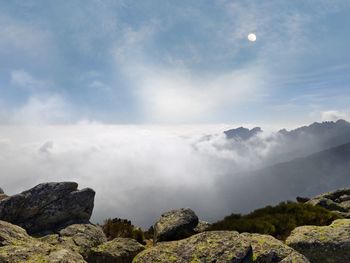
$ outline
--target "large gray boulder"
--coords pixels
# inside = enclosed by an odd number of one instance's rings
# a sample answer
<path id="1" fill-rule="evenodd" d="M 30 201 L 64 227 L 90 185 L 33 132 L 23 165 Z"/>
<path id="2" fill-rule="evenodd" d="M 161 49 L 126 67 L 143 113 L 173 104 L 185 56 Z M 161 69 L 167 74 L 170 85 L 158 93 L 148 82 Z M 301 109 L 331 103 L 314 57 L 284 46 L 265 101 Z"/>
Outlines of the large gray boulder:
<path id="1" fill-rule="evenodd" d="M 281 262 L 286 263 L 307 263 L 309 262 L 307 258 L 290 247 L 289 247 L 279 240 L 269 235 L 256 234 L 248 233 L 243 233 L 239 235 L 251 244 L 253 252 L 253 257 L 252 255 L 253 262 L 260 263 L 277 263 Z"/>
<path id="2" fill-rule="evenodd" d="M 238 232 L 228 231 L 215 231 L 211 232 L 206 232 L 194 235 L 188 238 L 182 240 L 169 242 L 163 242 L 138 254 L 134 259 L 133 263 L 147 263 L 152 262 L 163 263 L 174 262 L 178 263 L 199 262 L 218 262 L 216 263 L 233 262 L 239 263 L 243 262 L 247 263 L 252 262 L 252 249 L 250 242 L 239 236 Z"/>
<path id="3" fill-rule="evenodd" d="M 172 210 L 161 215 L 160 219 L 155 223 L 154 228 L 154 242 L 178 240 L 189 236 L 195 233 L 194 230 L 198 223 L 198 218 L 194 211 L 188 208 L 181 208 L 183 209 Z"/>
<path id="4" fill-rule="evenodd" d="M 348 263 L 350 259 L 350 219 L 338 219 L 328 226 L 304 226 L 298 227 L 292 231 L 291 235 L 286 239 L 286 244 L 303 254 L 309 259 L 311 263 Z"/>
<path id="5" fill-rule="evenodd" d="M 87 260 L 90 263 L 131 263 L 134 257 L 139 253 L 144 250 L 144 246 L 137 242 L 136 240 L 128 238 L 116 238 L 112 240 L 100 245 L 97 247 L 91 249 L 91 252 Z"/>
<path id="6" fill-rule="evenodd" d="M 69 250 L 75 251 L 80 254 L 86 259 L 91 254 L 91 249 L 100 245 L 108 241 L 107 239 L 101 228 L 101 227 L 90 224 L 75 224 L 67 227 L 61 230 L 56 234 L 48 235 L 40 238 L 41 241 L 50 244 L 54 246 L 61 246 Z"/>
<path id="7" fill-rule="evenodd" d="M 28 234 L 45 234 L 75 223 L 88 223 L 93 209 L 95 192 L 91 189 L 87 188 L 82 190 L 77 189 L 78 185 L 74 182 L 62 182 L 58 183 L 46 183 L 40 184 L 33 188 L 16 195 L 6 198 L 0 201 L 0 219 L 20 226 L 27 230 Z"/>
<path id="8" fill-rule="evenodd" d="M 350 218 L 350 188 L 344 188 L 334 191 L 325 193 L 314 197 L 305 203 L 308 204 L 316 206 L 320 206 L 326 209 L 337 213 L 344 217 L 349 218 Z"/>
<path id="9" fill-rule="evenodd" d="M 225 263 L 229 262 L 242 263 L 309 263 L 308 259 L 302 255 L 271 236 L 265 235 L 244 233 L 240 234 L 235 231 L 207 231 L 182 240 L 169 242 L 162 242 L 151 248 L 147 249 L 136 256 L 133 263 L 146 263 L 150 262 L 165 263 L 171 262 L 182 263 L 193 262 L 204 263 L 208 262 Z"/>

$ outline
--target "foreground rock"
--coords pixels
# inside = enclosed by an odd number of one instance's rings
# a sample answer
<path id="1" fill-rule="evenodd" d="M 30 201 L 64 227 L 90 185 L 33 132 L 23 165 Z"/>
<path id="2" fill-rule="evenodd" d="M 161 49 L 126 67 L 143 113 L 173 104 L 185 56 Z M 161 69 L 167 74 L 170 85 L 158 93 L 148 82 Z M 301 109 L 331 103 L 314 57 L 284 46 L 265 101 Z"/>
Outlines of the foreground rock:
<path id="1" fill-rule="evenodd" d="M 134 257 L 140 252 L 144 250 L 144 246 L 137 242 L 136 240 L 128 238 L 116 238 L 95 248 L 92 248 L 91 252 L 87 260 L 90 263 L 131 263 Z"/>
<path id="2" fill-rule="evenodd" d="M 147 249 L 136 256 L 133 262 L 138 263 L 154 262 L 163 263 L 174 262 L 178 263 L 193 262 L 211 262 L 224 263 L 228 262 L 247 263 L 251 262 L 262 263 L 275 263 L 279 262 L 288 263 L 306 263 L 310 262 L 305 257 L 286 245 L 272 237 L 267 235 L 251 234 L 246 233 L 240 234 L 234 231 L 209 231 L 195 235 L 183 240 L 168 242 L 163 242 L 154 247 Z"/>
<path id="3" fill-rule="evenodd" d="M 88 258 L 91 252 L 92 248 L 96 247 L 108 241 L 102 230 L 99 226 L 88 224 L 74 224 L 63 229 L 57 234 L 50 235 L 40 238 L 41 241 L 56 246 L 58 245 L 81 254 L 85 259 Z"/>
<path id="4" fill-rule="evenodd" d="M 212 225 L 209 222 L 203 221 L 200 220 L 195 228 L 194 227 L 194 232 L 197 233 L 201 233 L 207 230 L 208 230 L 208 228 Z"/>
<path id="5" fill-rule="evenodd" d="M 0 263 L 13 263 L 22 262 L 35 263 L 39 262 L 46 263 L 82 263 L 86 262 L 80 254 L 60 246 L 53 246 L 34 238 L 30 237 L 23 228 L 16 226 L 4 221 L 0 221 Z"/>
<path id="6" fill-rule="evenodd" d="M 340 219 L 334 221 L 331 225 L 319 227 L 320 226 L 306 226 L 298 227 L 292 231 L 291 235 L 286 239 L 286 244 L 303 254 L 313 263 L 348 263 L 350 258 L 350 219 Z"/>
<path id="7" fill-rule="evenodd" d="M 322 194 L 310 199 L 310 200 L 306 202 L 308 204 L 320 206 L 324 208 L 337 213 L 347 218 L 350 218 L 350 188 L 345 188 L 334 191 Z"/>
<path id="8" fill-rule="evenodd" d="M 253 262 L 264 263 L 275 263 L 279 262 L 288 263 L 295 263 L 293 262 L 301 263 L 305 263 L 309 262 L 307 258 L 286 245 L 272 236 L 266 235 L 256 234 L 244 233 L 239 236 L 249 241 L 252 247 L 253 253 Z"/>
<path id="9" fill-rule="evenodd" d="M 142 252 L 136 256 L 133 262 L 137 263 L 160 262 L 158 263 L 173 262 L 179 263 L 198 262 L 238 262 L 236 263 L 245 262 L 253 262 L 249 259 L 252 257 L 252 248 L 249 242 L 241 238 L 237 232 L 223 231 L 215 231 L 211 232 L 206 232 L 195 235 L 183 240 L 160 243 L 156 246 Z"/>
<path id="10" fill-rule="evenodd" d="M 165 213 L 161 215 L 160 219 L 155 223 L 154 228 L 154 242 L 167 241 L 178 240 L 189 236 L 195 233 L 194 230 L 198 223 L 198 218 L 194 211 L 190 209 L 186 209 L 182 208 L 183 209 L 173 210 Z"/>
<path id="11" fill-rule="evenodd" d="M 68 225 L 76 223 L 88 223 L 93 209 L 95 192 L 91 189 L 87 188 L 79 191 L 77 183 L 71 182 L 63 182 L 61 183 L 47 183 L 41 184 L 31 189 L 10 197 L 4 199 L 0 201 L 0 219 L 20 226 L 27 230 L 29 234 L 43 234 L 48 233 Z"/>

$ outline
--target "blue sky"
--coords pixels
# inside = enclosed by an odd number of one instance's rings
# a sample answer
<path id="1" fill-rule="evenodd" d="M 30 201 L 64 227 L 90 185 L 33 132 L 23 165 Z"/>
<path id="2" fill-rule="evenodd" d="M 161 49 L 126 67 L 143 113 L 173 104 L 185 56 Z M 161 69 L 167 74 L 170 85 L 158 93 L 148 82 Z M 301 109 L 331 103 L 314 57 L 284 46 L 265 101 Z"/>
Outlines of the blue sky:
<path id="1" fill-rule="evenodd" d="M 55 124 L 73 123 L 83 121 L 108 123 L 157 124 L 238 123 L 306 123 L 314 121 L 349 117 L 350 111 L 349 71 L 350 67 L 350 0 L 245 1 L 213 0 L 179 0 L 175 1 L 153 0 L 138 1 L 128 0 L 112 1 L 108 0 L 70 1 L 10 1 L 0 0 L 0 123 Z M 257 41 L 253 43 L 247 40 L 247 36 L 251 31 L 257 35 Z"/>

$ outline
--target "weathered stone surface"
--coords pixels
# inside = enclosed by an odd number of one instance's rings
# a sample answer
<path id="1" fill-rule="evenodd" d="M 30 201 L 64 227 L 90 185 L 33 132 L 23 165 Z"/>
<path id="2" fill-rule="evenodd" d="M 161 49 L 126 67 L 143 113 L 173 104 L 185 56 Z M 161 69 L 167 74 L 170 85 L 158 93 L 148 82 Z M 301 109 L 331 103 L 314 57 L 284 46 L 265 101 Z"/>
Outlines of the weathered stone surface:
<path id="1" fill-rule="evenodd" d="M 306 203 L 308 204 L 320 206 L 329 210 L 337 213 L 344 217 L 349 218 L 350 218 L 350 188 L 342 188 L 344 189 L 339 189 L 335 191 L 329 192 L 316 196 L 312 198 L 308 201 Z"/>
<path id="2" fill-rule="evenodd" d="M 185 239 L 177 241 L 159 243 L 155 246 L 140 253 L 134 259 L 133 263 L 147 263 L 151 262 L 156 263 L 170 263 L 207 262 L 225 263 L 230 262 L 240 263 L 242 262 L 247 263 L 252 262 L 252 248 L 249 241 L 239 235 L 238 232 L 230 231 L 210 231 L 197 234 Z"/>
<path id="3" fill-rule="evenodd" d="M 209 228 L 211 224 L 205 221 L 200 220 L 197 225 L 194 229 L 194 232 L 197 233 L 201 233 L 205 231 Z"/>
<path id="4" fill-rule="evenodd" d="M 4 192 L 2 188 L 0 186 L 0 194 L 4 194 Z"/>
<path id="5" fill-rule="evenodd" d="M 137 242 L 136 240 L 128 238 L 116 238 L 90 250 L 91 252 L 87 260 L 90 263 L 131 263 L 134 257 L 139 253 L 144 250 L 144 246 Z"/>
<path id="6" fill-rule="evenodd" d="M 286 244 L 290 246 L 304 255 L 313 263 L 348 263 L 350 258 L 350 219 L 340 219 L 334 221 L 330 226 L 304 226 L 298 227 L 292 231 L 291 235 L 286 239 Z"/>
<path id="7" fill-rule="evenodd" d="M 30 240 L 31 239 L 30 237 L 24 229 L 18 226 L 9 223 L 4 221 L 0 221 L 0 247 L 8 245 L 14 245 L 19 243 L 17 242 L 26 242 Z"/>
<path id="8" fill-rule="evenodd" d="M 289 254 L 286 258 L 279 262 L 282 263 L 309 263 L 309 260 L 303 255 L 297 252 L 292 252 L 294 253 Z"/>
<path id="9" fill-rule="evenodd" d="M 0 263 L 12 263 L 23 262 L 35 263 L 39 262 L 46 263 L 81 263 L 86 262 L 81 255 L 73 251 L 64 248 L 60 246 L 53 246 L 51 245 L 29 236 L 24 229 L 4 221 L 0 221 Z"/>
<path id="10" fill-rule="evenodd" d="M 31 189 L 5 199 L 0 202 L 0 220 L 7 221 L 25 228 L 30 234 L 39 233 L 44 233 L 49 232 L 70 224 L 79 223 L 88 223 L 93 209 L 94 199 L 95 192 L 91 189 L 87 188 L 82 190 L 77 190 L 77 184 L 73 182 L 62 182 L 60 183 L 46 183 L 38 185 Z"/>
<path id="11" fill-rule="evenodd" d="M 154 228 L 154 242 L 178 240 L 189 236 L 194 234 L 194 229 L 198 223 L 198 218 L 194 211 L 190 209 L 186 208 L 187 209 L 181 208 L 183 209 L 173 210 L 165 213 L 161 215 L 160 219 L 155 223 Z"/>
<path id="12" fill-rule="evenodd" d="M 79 253 L 85 258 L 87 258 L 92 248 L 107 242 L 107 238 L 100 227 L 90 224 L 74 224 L 63 229 L 57 234 L 50 235 L 46 236 L 40 238 L 41 241 L 48 243 L 52 245 L 59 245 L 68 249 Z"/>
<path id="13" fill-rule="evenodd" d="M 249 241 L 252 247 L 253 251 L 253 262 L 260 263 L 268 263 L 289 262 L 307 263 L 309 262 L 307 258 L 297 252 L 280 241 L 269 235 L 253 234 L 247 233 L 243 233 L 239 235 Z M 296 259 L 298 261 L 292 261 Z"/>

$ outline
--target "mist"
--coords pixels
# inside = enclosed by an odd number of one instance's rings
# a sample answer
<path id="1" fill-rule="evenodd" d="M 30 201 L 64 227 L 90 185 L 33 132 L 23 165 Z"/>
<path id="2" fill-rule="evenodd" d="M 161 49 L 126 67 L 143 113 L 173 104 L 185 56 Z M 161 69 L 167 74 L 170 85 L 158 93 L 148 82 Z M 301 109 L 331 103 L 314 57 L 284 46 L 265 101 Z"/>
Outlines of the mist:
<path id="1" fill-rule="evenodd" d="M 75 181 L 79 183 L 79 188 L 90 187 L 96 191 L 95 206 L 91 222 L 103 222 L 104 219 L 117 217 L 129 219 L 135 224 L 147 229 L 165 210 L 191 206 L 202 220 L 213 221 L 233 212 L 238 213 L 247 212 L 259 206 L 281 201 L 285 198 L 294 198 L 300 194 L 315 193 L 336 186 L 325 179 L 320 186 L 316 181 L 313 189 L 295 187 L 284 191 L 280 186 L 288 187 L 273 177 L 273 186 L 262 188 L 263 182 L 267 185 L 272 182 L 261 172 L 258 178 L 256 171 L 281 161 L 293 149 L 299 149 L 299 156 L 304 149 L 313 150 L 310 143 L 305 147 L 307 141 L 292 144 L 275 132 L 263 132 L 246 141 L 235 139 L 228 140 L 223 133 L 227 125 L 186 127 L 182 126 L 103 125 L 95 123 L 84 123 L 76 125 L 46 126 L 0 126 L 0 154 L 1 186 L 7 194 L 13 195 L 43 182 L 58 181 Z M 269 189 L 269 193 L 263 194 L 264 189 Z"/>

